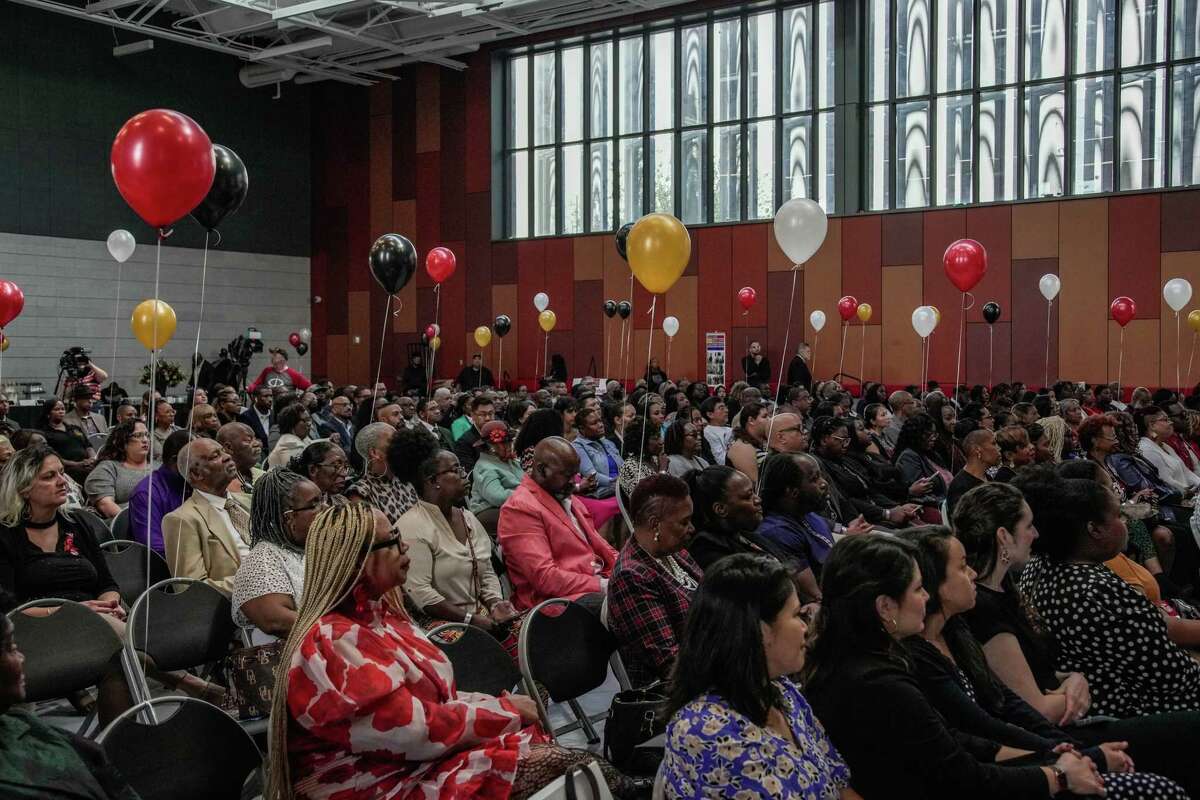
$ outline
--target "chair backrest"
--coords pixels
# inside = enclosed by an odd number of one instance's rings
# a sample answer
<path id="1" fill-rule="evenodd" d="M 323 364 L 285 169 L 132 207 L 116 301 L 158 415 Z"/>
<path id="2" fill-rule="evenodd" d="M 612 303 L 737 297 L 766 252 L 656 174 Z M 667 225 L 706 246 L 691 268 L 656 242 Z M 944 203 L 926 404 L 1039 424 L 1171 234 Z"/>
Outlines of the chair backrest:
<path id="1" fill-rule="evenodd" d="M 593 760 L 571 772 L 570 778 L 574 792 L 569 792 L 567 787 L 568 777 L 564 776 L 556 779 L 530 797 L 530 800 L 565 800 L 572 797 L 582 800 L 614 800 L 597 762 Z"/>
<path id="2" fill-rule="evenodd" d="M 27 603 L 8 615 L 14 627 L 14 640 L 25 656 L 26 701 L 33 702 L 62 697 L 96 685 L 111 666 L 114 655 L 120 652 L 121 642 L 113 628 L 94 611 L 82 604 L 60 599 L 46 599 Z M 25 608 L 58 606 L 57 610 L 47 616 L 30 616 L 22 612 Z"/>
<path id="3" fill-rule="evenodd" d="M 110 528 L 113 538 L 119 540 L 130 540 L 133 538 L 130 533 L 130 513 L 128 508 L 123 508 L 112 520 L 110 524 Z"/>
<path id="4" fill-rule="evenodd" d="M 169 567 L 163 558 L 140 543 L 121 539 L 118 539 L 101 544 L 107 566 L 118 586 L 122 599 L 127 605 L 132 606 L 147 587 L 171 578 Z M 149 559 L 149 579 L 147 579 L 147 559 Z"/>
<path id="5" fill-rule="evenodd" d="M 430 640 L 446 654 L 454 668 L 455 684 L 459 691 L 477 692 L 494 695 L 509 691 L 521 681 L 521 674 L 507 652 L 494 637 L 480 629 L 463 623 L 450 623 L 431 629 L 428 634 Z"/>
<path id="6" fill-rule="evenodd" d="M 621 516 L 627 529 L 627 534 L 632 534 L 634 527 L 632 520 L 627 510 L 626 504 L 627 502 L 625 498 L 623 489 L 618 485 L 615 495 L 617 499 L 618 508 Z"/>
<path id="7" fill-rule="evenodd" d="M 652 800 L 665 800 L 665 791 L 666 781 L 664 769 L 665 765 L 660 765 L 655 777 L 652 790 Z"/>
<path id="8" fill-rule="evenodd" d="M 542 684 L 556 703 L 576 698 L 602 685 L 607 678 L 610 658 L 617 649 L 616 639 L 601 623 L 596 614 L 582 606 L 563 599 L 551 599 L 539 604 L 526 617 L 519 638 L 519 658 L 522 675 L 528 680 Z"/>
<path id="9" fill-rule="evenodd" d="M 104 433 L 95 433 L 88 436 L 89 445 L 98 453 L 104 446 L 108 438 L 108 434 Z"/>
<path id="10" fill-rule="evenodd" d="M 154 699 L 127 710 L 105 728 L 97 739 L 116 768 L 143 800 L 208 800 L 240 797 L 248 775 L 262 765 L 262 755 L 250 737 L 233 718 L 217 707 L 197 699 L 169 696 Z M 141 720 L 148 708 L 151 712 L 149 724 Z"/>
<path id="11" fill-rule="evenodd" d="M 236 627 L 232 619 L 230 600 L 212 587 L 196 579 L 172 578 L 154 584 L 140 596 L 130 611 L 127 626 L 127 646 L 151 656 L 158 668 L 165 671 L 189 668 L 217 660 L 225 655 L 236 633 Z"/>

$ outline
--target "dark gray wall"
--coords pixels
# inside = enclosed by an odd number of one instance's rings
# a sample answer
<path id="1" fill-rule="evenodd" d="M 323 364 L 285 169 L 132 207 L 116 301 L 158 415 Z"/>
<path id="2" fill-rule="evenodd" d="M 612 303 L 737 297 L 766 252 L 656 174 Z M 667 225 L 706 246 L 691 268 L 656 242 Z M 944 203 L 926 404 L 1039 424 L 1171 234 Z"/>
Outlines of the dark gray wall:
<path id="1" fill-rule="evenodd" d="M 249 90 L 241 86 L 236 75 L 244 61 L 197 48 L 156 39 L 154 51 L 118 58 L 112 57 L 112 46 L 144 37 L 105 26 L 0 1 L 0 232 L 100 240 L 119 227 L 129 229 L 142 244 L 154 241 L 151 229 L 123 202 L 112 180 L 109 164 L 110 144 L 123 122 L 141 110 L 158 107 L 172 108 L 196 119 L 214 141 L 232 148 L 245 162 L 250 175 L 250 192 L 241 210 L 222 225 L 223 250 L 307 256 L 310 250 L 310 189 L 309 88 L 286 84 L 281 100 L 273 100 L 274 88 Z M 187 218 L 176 225 L 170 244 L 192 248 L 203 244 L 202 230 Z"/>

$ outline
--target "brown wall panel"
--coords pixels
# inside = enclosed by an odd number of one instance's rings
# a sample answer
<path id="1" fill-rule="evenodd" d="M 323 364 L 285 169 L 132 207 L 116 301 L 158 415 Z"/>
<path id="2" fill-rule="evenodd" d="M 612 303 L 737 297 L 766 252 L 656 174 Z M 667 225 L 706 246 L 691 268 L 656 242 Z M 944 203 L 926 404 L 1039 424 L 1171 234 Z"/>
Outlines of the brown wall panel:
<path id="1" fill-rule="evenodd" d="M 574 238 L 573 263 L 575 281 L 589 281 L 600 280 L 598 290 L 601 302 L 605 299 L 611 299 L 604 296 L 604 263 L 603 248 L 610 244 L 606 237 L 600 236 Z"/>
<path id="2" fill-rule="evenodd" d="M 886 266 L 919 264 L 923 257 L 923 229 L 922 214 L 918 212 L 883 215 L 881 222 L 881 252 L 882 264 Z"/>
<path id="3" fill-rule="evenodd" d="M 350 382 L 347 352 L 347 336 L 343 334 L 326 336 L 326 347 L 328 354 L 328 365 L 324 372 L 337 386 Z"/>
<path id="4" fill-rule="evenodd" d="M 441 87 L 441 76 L 447 71 L 431 64 L 418 64 L 414 69 L 417 79 L 416 95 L 412 118 L 415 122 L 415 144 L 417 154 L 441 151 L 441 105 L 440 101 Z"/>
<path id="5" fill-rule="evenodd" d="M 765 346 L 775 374 L 779 374 L 779 363 L 789 362 L 802 341 L 811 341 L 813 332 L 804 313 L 804 283 L 801 270 L 790 270 L 786 272 L 769 272 L 767 276 L 766 297 L 760 299 L 768 308 L 768 323 L 770 334 Z M 791 324 L 789 329 L 789 300 L 791 304 L 790 312 Z M 796 290 L 792 301 L 793 285 Z"/>
<path id="6" fill-rule="evenodd" d="M 972 322 L 967 325 L 967 341 L 966 378 L 964 382 L 970 385 L 980 384 L 991 385 L 1012 380 L 1011 365 L 1011 322 L 998 322 L 994 325 Z"/>
<path id="7" fill-rule="evenodd" d="M 760 224 L 734 226 L 730 230 L 733 288 L 730 298 L 733 327 L 765 327 L 767 323 L 767 309 L 763 295 L 766 289 L 767 279 L 766 248 L 767 226 Z M 737 298 L 737 292 L 746 285 L 756 291 L 756 303 L 747 312 L 743 310 Z"/>
<path id="8" fill-rule="evenodd" d="M 587 313 L 575 313 L 573 328 L 570 334 L 571 344 L 570 352 L 564 351 L 572 375 L 585 375 L 598 376 L 602 374 L 604 369 L 603 356 L 603 324 L 604 316 L 593 300 L 601 293 L 602 280 L 573 281 L 573 304 L 588 309 Z"/>
<path id="9" fill-rule="evenodd" d="M 966 210 L 966 237 L 979 241 L 986 250 L 988 258 L 988 269 L 980 283 L 972 290 L 975 300 L 973 307 L 968 312 L 968 321 L 982 322 L 982 306 L 989 301 L 996 301 L 1004 310 L 1011 307 L 1012 206 L 986 206 Z"/>
<path id="10" fill-rule="evenodd" d="M 1060 204 L 1061 237 L 1060 242 L 1059 272 L 1062 283 L 1059 304 L 1061 330 L 1072 334 L 1060 339 L 1060 368 L 1063 376 L 1094 383 L 1103 380 L 1107 372 L 1107 352 L 1100 342 L 1105 342 L 1110 294 L 1108 288 L 1108 200 L 1096 199 L 1067 201 Z M 1080 346 L 1080 341 L 1087 341 L 1089 346 Z"/>
<path id="11" fill-rule="evenodd" d="M 1059 211 L 1057 202 L 1022 203 L 1012 206 L 1012 259 L 1022 259 L 1053 258 L 1059 255 Z"/>
<path id="12" fill-rule="evenodd" d="M 842 224 L 842 293 L 853 296 L 861 303 L 869 303 L 872 307 L 873 312 L 870 323 L 880 324 L 887 310 L 883 302 L 881 264 L 881 219 L 878 215 L 843 219 Z"/>
<path id="13" fill-rule="evenodd" d="M 1200 225 L 1195 224 L 1200 217 L 1200 191 L 1184 191 L 1178 192 L 1164 193 L 1161 198 L 1161 248 L 1163 252 L 1200 250 Z"/>
<path id="14" fill-rule="evenodd" d="M 1038 285 L 1041 276 L 1048 273 L 1058 273 L 1058 259 L 1013 260 L 1013 319 L 1019 322 L 1012 329 L 1013 377 L 1035 386 L 1042 386 L 1046 373 L 1047 334 L 1046 323 L 1047 302 L 1039 292 Z M 1051 384 L 1059 379 L 1058 357 L 1060 296 L 1052 305 L 1049 328 L 1049 380 Z"/>
<path id="15" fill-rule="evenodd" d="M 953 209 L 925 213 L 924 219 L 923 303 L 937 307 L 942 313 L 941 321 L 933 337 L 934 341 L 928 356 L 928 371 L 930 378 L 952 384 L 956 375 L 956 358 L 960 349 L 960 326 L 965 318 L 963 295 L 949 280 L 945 274 L 943 262 L 945 250 L 950 244 L 966 235 L 966 214 L 964 210 Z M 965 340 L 962 348 L 965 353 Z"/>
<path id="16" fill-rule="evenodd" d="M 841 332 L 840 328 L 841 322 L 836 309 L 836 305 L 842 294 L 841 283 L 842 223 L 840 219 L 830 219 L 827 235 L 822 247 L 803 268 L 802 280 L 803 284 L 804 318 L 807 322 L 812 311 L 820 309 L 826 314 L 827 322 L 822 334 L 823 346 L 818 349 L 815 355 L 814 373 L 829 378 L 837 371 Z"/>
<path id="17" fill-rule="evenodd" d="M 498 336 L 494 337 L 492 345 L 489 349 L 491 357 L 495 359 L 495 366 L 492 367 L 497 379 L 502 380 L 501 370 L 515 378 L 522 374 L 518 369 L 516 361 L 520 330 L 519 315 L 515 313 L 517 304 L 517 286 L 513 284 L 494 284 L 492 288 L 492 306 L 496 315 L 505 314 L 512 320 L 512 328 L 509 334 L 501 340 Z"/>
<path id="18" fill-rule="evenodd" d="M 1161 228 L 1159 194 L 1110 198 L 1109 203 L 1109 288 L 1113 296 L 1127 295 L 1140 306 L 1151 307 L 1161 288 L 1159 277 L 1160 234 Z"/>
<path id="19" fill-rule="evenodd" d="M 1160 334 L 1159 322 L 1153 319 L 1135 319 L 1125 327 L 1124 354 L 1123 362 L 1119 360 L 1121 350 L 1121 328 L 1114 322 L 1108 322 L 1108 343 L 1109 375 L 1111 380 L 1117 380 L 1119 375 L 1125 396 L 1129 394 L 1129 388 L 1138 386 L 1155 387 L 1160 385 L 1160 362 L 1159 358 Z M 1170 382 L 1174 382 L 1173 367 L 1172 363 Z M 1118 368 L 1119 362 L 1124 364 L 1119 374 Z M 1173 330 L 1170 340 L 1173 348 Z"/>
<path id="20" fill-rule="evenodd" d="M 368 375 L 373 379 L 375 374 L 378 360 L 378 331 L 373 338 L 369 329 L 370 311 L 370 294 L 365 292 L 350 292 L 348 299 L 350 323 L 347 347 L 347 368 L 349 376 Z"/>
<path id="21" fill-rule="evenodd" d="M 1174 313 L 1161 298 L 1161 292 L 1158 301 L 1161 324 L 1161 368 L 1158 380 L 1162 386 L 1177 386 L 1176 362 L 1176 319 Z M 1171 278 L 1187 279 L 1195 287 L 1200 287 L 1200 251 L 1165 253 L 1161 254 L 1161 268 L 1158 281 L 1159 287 Z M 1178 381 L 1181 386 L 1193 386 L 1195 381 L 1188 381 L 1188 367 L 1194 335 L 1187 323 L 1188 312 L 1197 306 L 1200 296 L 1194 296 L 1192 302 L 1179 313 L 1180 347 Z M 1149 316 L 1139 304 L 1138 317 Z M 1191 374 L 1196 375 L 1195 363 Z"/>
<path id="22" fill-rule="evenodd" d="M 678 318 L 680 326 L 670 348 L 672 376 L 685 376 L 693 379 L 701 377 L 698 354 L 702 346 L 703 336 L 697 317 L 697 306 L 698 278 L 694 276 L 683 276 L 666 295 L 665 312 L 659 312 L 658 331 L 662 329 L 661 320 L 670 314 Z"/>

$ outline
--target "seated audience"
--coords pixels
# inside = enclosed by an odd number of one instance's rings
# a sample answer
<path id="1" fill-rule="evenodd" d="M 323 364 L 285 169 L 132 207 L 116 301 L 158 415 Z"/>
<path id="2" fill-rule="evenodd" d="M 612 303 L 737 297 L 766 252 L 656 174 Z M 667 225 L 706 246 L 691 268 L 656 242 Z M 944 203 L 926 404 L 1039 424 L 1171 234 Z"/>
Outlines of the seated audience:
<path id="1" fill-rule="evenodd" d="M 327 506 L 319 488 L 301 475 L 285 468 L 275 468 L 263 475 L 253 496 L 250 514 L 251 547 L 235 574 L 232 591 L 233 620 L 242 628 L 249 628 L 256 645 L 274 637 L 286 638 L 296 621 L 297 610 L 303 591 L 305 571 L 305 541 L 313 519 Z"/>
<path id="2" fill-rule="evenodd" d="M 763 553 L 790 563 L 783 550 L 757 532 L 763 518 L 761 501 L 753 483 L 747 476 L 730 466 L 715 466 L 686 474 L 684 479 L 688 484 L 693 506 L 693 521 L 697 532 L 688 545 L 689 554 L 704 570 L 724 556 L 742 552 Z"/>
<path id="3" fill-rule="evenodd" d="M 8 437 L 4 434 L 0 434 L 0 472 L 5 467 L 16 451 Z"/>
<path id="4" fill-rule="evenodd" d="M 928 600 L 925 609 L 925 623 L 919 634 L 907 637 L 903 643 L 913 665 L 913 671 L 928 702 L 957 734 L 975 737 L 997 749 L 996 761 L 1022 759 L 1026 762 L 1054 763 L 1060 746 L 1081 747 L 1085 744 L 1047 720 L 997 680 L 988 668 L 983 652 L 960 616 L 975 605 L 975 573 L 967 561 L 963 546 L 946 527 L 936 526 L 903 532 L 900 536 L 916 546 L 916 556 Z M 1082 752 L 1102 774 L 1106 797 L 1183 798 L 1190 796 L 1167 777 L 1143 772 L 1134 774 L 1134 762 L 1141 763 L 1127 741 L 1104 739 Z M 1191 771 L 1186 761 L 1175 760 L 1175 772 L 1183 774 Z"/>
<path id="5" fill-rule="evenodd" d="M 228 596 L 232 591 L 234 577 L 250 546 L 249 511 L 229 495 L 228 488 L 236 474 L 232 458 L 214 439 L 196 438 L 182 448 L 177 457 L 178 468 L 192 490 L 191 495 L 179 508 L 163 516 L 162 527 L 167 562 L 174 577 L 202 580 Z"/>
<path id="6" fill-rule="evenodd" d="M 914 503 L 899 503 L 894 499 L 883 494 L 868 475 L 860 472 L 856 465 L 846 458 L 851 435 L 847 429 L 846 419 L 826 416 L 815 419 L 812 432 L 812 446 L 816 457 L 828 481 L 831 508 L 838 521 L 848 524 L 862 515 L 869 523 L 901 527 L 917 517 L 921 507 Z"/>
<path id="7" fill-rule="evenodd" d="M 924 413 L 931 419 L 936 438 L 932 449 L 939 464 L 943 464 L 952 475 L 962 468 L 965 463 L 965 456 L 955 436 L 955 430 L 957 423 L 957 406 L 940 392 L 932 392 L 924 399 Z"/>
<path id="8" fill-rule="evenodd" d="M 640 481 L 660 472 L 662 441 L 659 425 L 650 420 L 638 418 L 627 426 L 621 454 L 623 461 L 619 471 L 619 486 L 625 498 L 629 498 Z"/>
<path id="9" fill-rule="evenodd" d="M 891 426 L 894 418 L 886 403 L 870 403 L 864 409 L 863 418 L 870 441 L 869 449 L 887 460 L 892 462 L 893 450 L 885 435 L 887 431 Z"/>
<path id="10" fill-rule="evenodd" d="M 527 473 L 531 471 L 533 464 L 533 455 L 535 447 L 542 441 L 551 437 L 562 437 L 564 432 L 563 418 L 551 408 L 539 408 L 532 413 L 517 436 L 514 445 L 514 451 L 520 461 L 523 470 Z"/>
<path id="11" fill-rule="evenodd" d="M 668 679 L 673 667 L 693 594 L 703 573 L 685 549 L 694 531 L 692 523 L 692 503 L 687 486 L 681 479 L 665 474 L 659 474 L 642 480 L 631 497 L 629 513 L 635 528 L 618 557 L 608 589 L 608 626 L 619 643 L 623 661 L 632 684 L 636 687 Z"/>
<path id="12" fill-rule="evenodd" d="M 480 441 L 481 451 L 472 474 L 469 507 L 475 516 L 488 510 L 497 513 L 519 485 L 525 474 L 514 452 L 512 431 L 505 422 L 494 420 L 485 424 Z"/>
<path id="13" fill-rule="evenodd" d="M 161 452 L 168 436 L 181 428 L 175 425 L 176 412 L 174 408 L 169 402 L 160 399 L 155 402 L 154 426 L 151 432 L 154 440 L 155 452 Z"/>
<path id="14" fill-rule="evenodd" d="M 129 510 L 129 536 L 143 545 L 147 545 L 147 530 L 149 530 L 149 546 L 161 556 L 166 554 L 162 531 L 162 521 L 167 514 L 179 508 L 184 501 L 187 488 L 185 480 L 178 470 L 177 458 L 180 451 L 189 441 L 190 435 L 187 431 L 177 430 L 164 441 L 161 465 L 150 474 L 140 480 L 129 497 L 127 506 Z"/>
<path id="15" fill-rule="evenodd" d="M 350 466 L 345 452 L 340 446 L 324 439 L 310 444 L 289 462 L 288 468 L 311 481 L 317 486 L 326 505 L 348 501 L 343 495 L 350 472 Z"/>
<path id="16" fill-rule="evenodd" d="M 402 428 L 393 437 L 388 457 L 395 478 L 413 486 L 420 500 L 400 518 L 397 529 L 408 548 L 410 564 L 404 592 L 420 614 L 416 621 L 426 627 L 443 622 L 465 622 L 504 640 L 514 634 L 512 623 L 518 612 L 503 598 L 500 583 L 491 563 L 492 540 L 474 515 L 460 507 L 467 496 L 467 475 L 454 453 L 441 449 L 440 443 L 424 430 Z M 516 636 L 512 637 L 511 652 L 515 652 Z M 494 421 L 487 425 L 505 425 Z"/>
<path id="17" fill-rule="evenodd" d="M 88 386 L 77 385 L 71 394 L 73 407 L 64 417 L 65 423 L 79 427 L 89 438 L 94 435 L 107 433 L 108 426 L 103 417 L 99 414 L 92 411 L 93 399 L 93 392 Z"/>
<path id="18" fill-rule="evenodd" d="M 442 413 L 440 405 L 437 400 L 431 399 L 421 402 L 413 427 L 421 426 L 438 438 L 439 442 L 443 449 L 454 451 L 454 439 L 449 429 L 442 426 Z"/>
<path id="19" fill-rule="evenodd" d="M 713 395 L 705 399 L 700 405 L 700 411 L 706 423 L 704 430 L 704 436 L 713 457 L 713 465 L 725 465 L 728 450 L 733 441 L 733 432 L 729 425 L 729 409 L 721 396 Z"/>
<path id="20" fill-rule="evenodd" d="M 272 467 L 284 466 L 307 446 L 312 423 L 310 412 L 301 404 L 297 402 L 283 408 L 276 414 L 280 435 L 267 460 L 268 465 Z"/>
<path id="21" fill-rule="evenodd" d="M 740 423 L 735 429 L 733 442 L 729 445 L 725 462 L 747 475 L 751 481 L 757 481 L 759 454 L 765 451 L 767 428 L 770 421 L 770 412 L 764 404 L 753 401 L 742 406 L 740 414 Z"/>
<path id="22" fill-rule="evenodd" d="M 998 466 L 1000 457 L 995 434 L 991 431 L 984 429 L 978 429 L 967 435 L 961 444 L 966 456 L 966 462 L 964 466 L 951 482 L 947 491 L 946 504 L 947 512 L 952 515 L 956 504 L 964 493 L 988 481 L 988 470 Z"/>
<path id="23" fill-rule="evenodd" d="M 149 474 L 153 467 L 149 459 L 149 432 L 141 420 L 119 425 L 113 429 L 99 455 L 97 463 L 88 475 L 84 485 L 90 504 L 106 519 L 114 518 L 128 503 L 133 490 Z"/>
<path id="24" fill-rule="evenodd" d="M 1009 425 L 1000 428 L 996 434 L 996 443 L 1000 453 L 1000 463 L 991 476 L 991 480 L 1006 483 L 1014 478 L 1020 468 L 1034 463 L 1036 451 L 1025 428 L 1019 425 Z"/>
<path id="25" fill-rule="evenodd" d="M 570 443 L 558 436 L 542 440 L 535 448 L 532 469 L 500 511 L 498 537 L 513 588 L 513 602 L 518 609 L 528 609 L 547 599 L 560 597 L 574 600 L 605 591 L 617 554 L 596 532 L 586 506 L 572 495 L 575 488 L 573 477 L 579 470 L 578 457 Z"/>
<path id="26" fill-rule="evenodd" d="M 851 774 L 792 677 L 804 667 L 808 624 L 787 570 L 773 559 L 741 553 L 721 561 L 704 575 L 683 634 L 668 707 L 669 716 L 662 773 L 666 797 L 680 800 L 705 797 L 774 797 L 853 800 L 860 796 L 849 787 Z"/>
<path id="27" fill-rule="evenodd" d="M 189 418 L 189 427 L 195 437 L 214 438 L 221 425 L 220 420 L 214 407 L 205 402 L 192 406 Z"/>
<path id="28" fill-rule="evenodd" d="M 470 400 L 470 408 L 469 427 L 461 434 L 456 437 L 454 452 L 457 456 L 463 468 L 469 473 L 474 467 L 479 455 L 479 449 L 474 445 L 480 438 L 483 426 L 495 418 L 495 404 L 493 398 L 487 394 L 482 394 Z"/>
<path id="29" fill-rule="evenodd" d="M 1121 717 L 1200 708 L 1200 665 L 1169 638 L 1167 624 L 1157 607 L 1147 597 L 1113 573 L 1105 564 L 1124 550 L 1128 539 L 1113 490 L 1090 480 L 1063 479 L 1044 470 L 1019 476 L 1013 484 L 1024 493 L 1041 536 L 1035 540 L 1034 555 L 1021 574 L 1020 589 L 1059 648 L 1054 668 L 1062 672 L 1080 672 L 1086 676 L 1096 713 Z"/>
<path id="30" fill-rule="evenodd" d="M 711 465 L 702 455 L 703 447 L 703 428 L 698 428 L 692 421 L 677 418 L 667 429 L 664 439 L 664 448 L 668 461 L 667 472 L 676 477 L 681 477 L 693 469 L 703 469 Z"/>
<path id="31" fill-rule="evenodd" d="M 1157 407 L 1149 407 L 1138 412 L 1135 418 L 1141 438 L 1138 445 L 1138 452 L 1156 469 L 1159 479 L 1168 486 L 1185 497 L 1190 497 L 1200 491 L 1200 476 L 1190 470 L 1166 442 L 1174 433 L 1173 423 L 1166 413 Z"/>
<path id="32" fill-rule="evenodd" d="M 580 475 L 585 480 L 595 475 L 596 487 L 592 495 L 598 499 L 613 497 L 616 491 L 618 475 L 624 462 L 620 451 L 605 435 L 603 419 L 599 409 L 584 408 L 577 414 L 576 423 L 579 434 L 572 443 L 580 460 Z"/>
<path id="33" fill-rule="evenodd" d="M 924 491 L 919 495 L 928 501 L 939 503 L 944 500 L 953 476 L 937 447 L 938 435 L 931 417 L 923 413 L 917 413 L 907 418 L 894 448 L 895 465 L 900 469 L 903 483 L 914 485 L 918 482 L 924 482 Z"/>
<path id="34" fill-rule="evenodd" d="M 261 443 L 261 453 L 270 453 L 270 434 L 275 421 L 273 411 L 273 394 L 270 386 L 262 385 L 251 392 L 253 398 L 252 405 L 241 412 L 240 421 L 250 426 Z"/>
<path id="35" fill-rule="evenodd" d="M 37 427 L 48 445 L 60 458 L 66 471 L 77 482 L 82 484 L 96 462 L 94 450 L 89 444 L 85 433 L 77 426 L 65 423 L 66 407 L 62 400 L 55 398 L 50 398 L 43 404 Z"/>
<path id="36" fill-rule="evenodd" d="M 411 485 L 394 477 L 388 463 L 387 456 L 396 428 L 386 423 L 375 422 L 366 426 L 356 434 L 355 448 L 365 465 L 364 474 L 346 489 L 346 494 L 349 498 L 359 500 L 383 512 L 395 530 L 401 516 L 417 503 L 417 494 Z"/>
<path id="37" fill-rule="evenodd" d="M 822 576 L 823 603 L 805 668 L 807 697 L 832 742 L 851 770 L 851 787 L 864 797 L 909 800 L 967 798 L 990 800 L 1051 797 L 1064 789 L 1078 795 L 1102 795 L 1105 789 L 1093 763 L 1073 751 L 1056 754 L 1053 765 L 1011 765 L 996 761 L 1003 753 L 994 744 L 961 734 L 949 727 L 922 692 L 900 642 L 924 629 L 927 596 L 916 561 L 916 547 L 891 535 L 869 534 L 842 539 L 833 549 Z"/>
<path id="38" fill-rule="evenodd" d="M 254 485 L 264 472 L 258 465 L 261 461 L 261 444 L 251 428 L 243 422 L 234 421 L 225 424 L 217 431 L 216 439 L 229 453 L 233 459 L 237 476 L 230 486 L 230 491 L 244 506 L 249 507 Z"/>
<path id="39" fill-rule="evenodd" d="M 1042 418 L 1038 422 L 1044 435 L 1045 441 L 1040 441 L 1042 437 L 1035 443 L 1038 449 L 1037 459 L 1038 463 L 1045 463 L 1049 462 L 1058 463 L 1063 460 L 1066 446 L 1068 430 L 1067 423 L 1061 417 L 1053 415 Z"/>
<path id="40" fill-rule="evenodd" d="M 322 568 L 310 572 L 294 626 L 283 649 L 279 684 L 273 697 L 267 796 L 274 798 L 326 796 L 349 790 L 367 796 L 526 797 L 573 766 L 596 758 L 551 744 L 539 727 L 536 701 L 523 695 L 492 696 L 456 691 L 452 664 L 405 615 L 398 598 L 409 568 L 406 546 L 382 514 L 357 503 L 327 509 L 314 520 L 307 543 L 308 558 L 321 560 Z M 606 780 L 623 797 L 630 789 L 616 772 Z"/>

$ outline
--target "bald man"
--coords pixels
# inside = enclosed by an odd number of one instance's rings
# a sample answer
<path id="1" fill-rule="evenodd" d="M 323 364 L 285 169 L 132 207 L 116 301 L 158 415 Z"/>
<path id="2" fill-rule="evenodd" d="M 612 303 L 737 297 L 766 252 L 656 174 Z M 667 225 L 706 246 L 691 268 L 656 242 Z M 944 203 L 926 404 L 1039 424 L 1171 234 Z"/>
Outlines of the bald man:
<path id="1" fill-rule="evenodd" d="M 597 533 L 588 509 L 574 494 L 573 478 L 579 469 L 579 458 L 571 444 L 561 437 L 550 437 L 540 442 L 534 449 L 532 469 L 501 509 L 498 526 L 498 537 L 513 588 L 513 603 L 520 610 L 528 609 L 549 598 L 569 598 L 598 611 L 616 560 L 616 551 Z"/>
<path id="2" fill-rule="evenodd" d="M 249 508 L 253 484 L 264 472 L 258 466 L 261 460 L 262 444 L 250 426 L 240 422 L 230 422 L 222 426 L 217 432 L 216 439 L 232 457 L 237 471 L 237 476 L 229 487 L 229 493 Z"/>
<path id="3" fill-rule="evenodd" d="M 763 454 L 763 458 L 772 453 L 785 453 L 789 454 L 806 452 L 808 448 L 809 438 L 804 428 L 802 419 L 798 414 L 790 413 L 777 413 L 769 424 L 768 450 Z"/>
<path id="4" fill-rule="evenodd" d="M 966 436 L 963 442 L 963 448 L 967 457 L 966 465 L 954 478 L 948 487 L 946 504 L 948 513 L 952 514 L 959 499 L 970 490 L 988 481 L 987 470 L 999 464 L 1000 454 L 994 432 L 986 429 L 977 429 Z M 951 524 L 947 518 L 944 524 Z"/>

